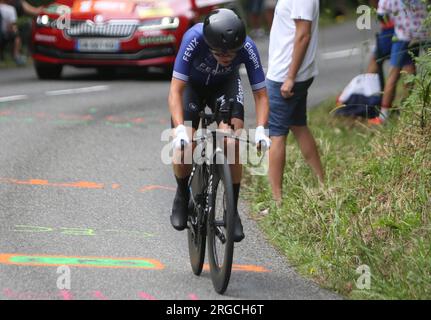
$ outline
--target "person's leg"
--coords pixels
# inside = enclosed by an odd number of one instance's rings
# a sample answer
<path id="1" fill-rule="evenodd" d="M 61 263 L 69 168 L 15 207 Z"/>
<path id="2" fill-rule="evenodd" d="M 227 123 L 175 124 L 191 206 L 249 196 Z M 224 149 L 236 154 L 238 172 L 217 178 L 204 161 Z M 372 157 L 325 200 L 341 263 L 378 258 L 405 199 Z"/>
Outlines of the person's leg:
<path id="1" fill-rule="evenodd" d="M 258 37 L 260 36 L 262 12 L 263 6 L 263 0 L 250 0 L 249 3 L 249 17 L 251 28 L 251 35 L 254 36 Z"/>
<path id="2" fill-rule="evenodd" d="M 295 106 L 292 103 L 293 99 L 286 99 L 281 96 L 281 89 L 282 83 L 272 81 L 268 79 L 266 82 L 269 99 L 270 108 L 269 121 L 269 134 L 271 141 L 271 146 L 269 152 L 269 169 L 268 176 L 272 191 L 273 199 L 279 207 L 282 203 L 283 187 L 283 175 L 285 167 L 286 157 L 286 139 L 289 133 L 289 122 Z"/>
<path id="3" fill-rule="evenodd" d="M 269 31 L 271 30 L 275 12 L 275 8 L 277 3 L 277 0 L 266 0 L 264 1 L 265 15 L 267 26 Z"/>
<path id="4" fill-rule="evenodd" d="M 372 55 L 367 69 L 367 73 L 378 73 L 378 66 L 375 55 Z"/>
<path id="5" fill-rule="evenodd" d="M 173 171 L 177 184 L 177 188 L 173 204 L 171 217 L 170 218 L 172 226 L 177 230 L 180 231 L 185 229 L 187 225 L 187 217 L 189 197 L 188 184 L 192 168 L 192 155 L 196 145 L 195 143 L 189 145 L 183 150 L 173 150 Z M 190 140 L 193 136 L 196 130 L 186 126 Z"/>
<path id="6" fill-rule="evenodd" d="M 391 108 L 396 94 L 397 84 L 400 77 L 400 73 L 402 69 L 408 62 L 409 55 L 408 50 L 408 42 L 402 41 L 397 41 L 392 44 L 391 53 L 391 57 L 390 62 L 391 66 L 388 77 L 386 81 L 382 101 L 382 107 L 380 112 L 380 116 L 374 119 L 370 119 L 369 122 L 371 124 L 380 124 L 384 123 L 387 119 L 389 115 L 390 108 Z"/>
<path id="7" fill-rule="evenodd" d="M 14 45 L 13 53 L 14 57 L 19 57 L 21 55 L 21 51 L 22 45 L 21 40 L 19 36 L 15 36 Z"/>
<path id="8" fill-rule="evenodd" d="M 415 75 L 417 70 L 416 71 L 416 67 L 415 63 L 413 63 L 403 67 L 402 71 L 406 73 L 408 75 Z M 409 94 L 412 89 L 412 84 L 404 83 L 404 90 L 402 98 L 404 99 L 404 98 L 408 97 Z"/>
<path id="9" fill-rule="evenodd" d="M 230 165 L 233 186 L 234 200 L 235 214 L 234 218 L 235 222 L 234 233 L 234 241 L 239 242 L 243 240 L 245 236 L 244 233 L 243 228 L 238 209 L 238 203 L 240 191 L 241 182 L 242 178 L 242 165 L 240 162 L 240 142 L 234 139 L 228 138 L 225 141 L 224 149 Z M 234 132 L 229 128 L 227 124 L 221 123 L 219 125 L 219 129 L 236 135 L 241 136 L 242 129 L 244 128 L 244 123 L 243 119 L 236 118 L 232 118 L 231 122 L 234 127 Z"/>
<path id="10" fill-rule="evenodd" d="M 312 169 L 318 179 L 320 183 L 324 184 L 324 172 L 315 140 L 311 132 L 307 126 L 291 126 L 290 128 L 295 137 L 303 156 L 305 160 Z"/>
<path id="11" fill-rule="evenodd" d="M 242 165 L 240 162 L 240 150 L 239 145 L 240 147 L 239 141 L 232 139 L 226 139 L 225 144 L 225 153 L 228 159 L 229 164 L 231 169 L 232 179 L 233 184 L 240 184 L 242 179 Z M 235 135 L 240 136 L 242 131 L 244 127 L 244 120 L 236 118 L 232 118 L 231 122 L 234 127 L 234 132 L 231 131 L 227 124 L 221 123 L 219 125 L 219 129 L 223 130 L 232 134 L 235 133 Z"/>
<path id="12" fill-rule="evenodd" d="M 271 147 L 269 151 L 269 180 L 272 190 L 273 199 L 279 206 L 282 202 L 283 180 L 283 175 L 285 167 L 286 157 L 286 140 L 287 136 L 286 135 L 282 136 L 271 136 Z"/>
<path id="13" fill-rule="evenodd" d="M 228 104 L 231 99 L 234 101 L 231 116 L 231 125 L 233 125 L 233 129 L 227 124 L 219 121 L 218 129 L 225 131 L 229 134 L 233 134 L 240 137 L 244 126 L 244 98 L 240 75 L 236 73 L 236 75 L 226 80 L 224 85 L 214 91 L 210 101 L 213 109 L 221 100 Z M 234 195 L 235 215 L 234 242 L 240 242 L 245 238 L 243 228 L 239 213 L 237 208 L 239 196 L 242 177 L 242 171 L 240 143 L 237 139 L 225 138 L 224 148 L 225 154 L 230 165 L 232 178 Z"/>
<path id="14" fill-rule="evenodd" d="M 402 66 L 402 71 L 406 73 L 408 75 L 415 75 L 417 70 L 416 69 L 416 61 L 415 59 L 419 56 L 420 50 L 420 45 L 418 44 L 416 45 L 411 46 L 413 47 L 409 47 L 408 56 L 406 56 L 404 61 L 403 62 Z M 404 83 L 403 89 L 402 99 L 405 99 L 409 94 L 412 89 L 412 84 L 408 84 Z"/>
<path id="15" fill-rule="evenodd" d="M 272 8 L 267 8 L 265 11 L 266 20 L 268 29 L 269 32 L 271 30 L 274 17 L 274 9 Z"/>
<path id="16" fill-rule="evenodd" d="M 294 95 L 290 100 L 293 108 L 289 121 L 289 128 L 292 132 L 298 144 L 303 156 L 307 163 L 310 166 L 317 177 L 320 183 L 324 184 L 324 172 L 315 140 L 307 125 L 307 101 L 308 91 L 314 79 L 312 79 L 302 82 L 296 82 L 294 88 L 293 87 Z"/>
<path id="17" fill-rule="evenodd" d="M 171 217 L 170 218 L 172 226 L 179 231 L 184 230 L 187 226 L 187 221 L 189 197 L 188 182 L 192 169 L 192 163 L 193 151 L 196 146 L 193 142 L 187 146 L 184 150 L 173 150 L 173 170 L 177 184 L 177 189 L 173 204 Z M 199 119 L 198 115 L 201 108 L 202 102 L 195 89 L 188 85 L 185 90 L 183 99 L 184 109 L 184 119 L 190 141 L 192 139 L 199 123 Z"/>
<path id="18" fill-rule="evenodd" d="M 382 101 L 382 107 L 381 114 L 382 120 L 386 120 L 389 110 L 392 106 L 392 104 L 396 94 L 396 89 L 398 81 L 400 77 L 401 68 L 397 67 L 391 67 L 388 78 L 387 78 Z"/>

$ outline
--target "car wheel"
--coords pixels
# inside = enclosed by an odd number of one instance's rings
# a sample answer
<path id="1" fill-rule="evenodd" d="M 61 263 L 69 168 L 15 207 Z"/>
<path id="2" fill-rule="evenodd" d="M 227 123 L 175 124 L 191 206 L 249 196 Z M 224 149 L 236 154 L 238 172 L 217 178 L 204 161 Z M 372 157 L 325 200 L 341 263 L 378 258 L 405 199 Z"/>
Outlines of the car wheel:
<path id="1" fill-rule="evenodd" d="M 60 78 L 63 67 L 62 65 L 36 63 L 35 66 L 36 73 L 39 79 L 58 79 Z"/>

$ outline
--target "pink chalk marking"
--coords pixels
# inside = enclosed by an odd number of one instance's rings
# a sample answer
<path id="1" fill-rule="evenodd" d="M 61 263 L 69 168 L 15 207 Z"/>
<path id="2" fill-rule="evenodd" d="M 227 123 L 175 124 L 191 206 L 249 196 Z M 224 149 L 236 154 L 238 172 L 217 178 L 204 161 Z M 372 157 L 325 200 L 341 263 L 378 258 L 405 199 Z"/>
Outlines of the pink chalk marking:
<path id="1" fill-rule="evenodd" d="M 117 123 L 120 122 L 124 122 L 124 119 L 120 118 L 121 117 L 111 116 L 107 116 L 106 118 L 105 116 L 105 121 L 114 122 L 112 123 L 117 122 Z"/>
<path id="2" fill-rule="evenodd" d="M 11 290 L 11 289 L 7 288 L 3 290 L 3 295 L 7 297 L 8 298 L 16 298 L 17 295 Z"/>
<path id="3" fill-rule="evenodd" d="M 118 184 L 112 184 L 112 189 L 119 189 L 120 187 L 120 185 Z"/>
<path id="4" fill-rule="evenodd" d="M 147 293 L 143 292 L 139 292 L 139 296 L 141 299 L 148 300 L 158 300 L 155 297 Z"/>
<path id="5" fill-rule="evenodd" d="M 83 121 L 92 120 L 94 119 L 92 115 L 84 115 L 86 116 L 71 114 L 60 113 L 58 117 L 62 120 L 74 120 Z"/>
<path id="6" fill-rule="evenodd" d="M 12 114 L 13 113 L 9 110 L 4 110 L 6 111 L 2 111 L 0 112 L 0 116 L 8 116 Z"/>
<path id="7" fill-rule="evenodd" d="M 101 300 L 108 300 L 108 298 L 103 295 L 102 292 L 98 291 L 94 291 L 93 293 L 93 297 L 98 299 Z"/>
<path id="8" fill-rule="evenodd" d="M 167 124 L 169 121 L 166 119 L 161 119 L 160 118 L 159 123 L 163 125 L 163 124 Z"/>
<path id="9" fill-rule="evenodd" d="M 60 290 L 60 295 L 63 299 L 64 300 L 73 300 L 73 297 L 69 290 Z"/>
<path id="10" fill-rule="evenodd" d="M 5 288 L 7 289 L 3 289 L 3 295 L 7 298 L 17 300 L 47 300 L 52 299 L 52 296 L 48 293 L 41 293 L 25 292 L 17 293 L 13 292 L 10 288 Z"/>
<path id="11" fill-rule="evenodd" d="M 199 300 L 197 296 L 198 295 L 192 294 L 190 294 L 188 295 L 189 299 L 196 301 Z"/>
<path id="12" fill-rule="evenodd" d="M 145 119 L 143 118 L 135 118 L 131 120 L 133 121 L 131 122 L 138 124 L 145 122 Z"/>

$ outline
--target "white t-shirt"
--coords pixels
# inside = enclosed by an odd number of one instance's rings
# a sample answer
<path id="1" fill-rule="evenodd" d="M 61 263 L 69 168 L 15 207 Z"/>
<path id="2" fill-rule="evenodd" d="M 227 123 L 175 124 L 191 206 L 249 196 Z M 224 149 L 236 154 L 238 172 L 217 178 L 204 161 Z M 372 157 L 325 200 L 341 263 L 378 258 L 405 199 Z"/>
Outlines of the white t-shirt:
<path id="1" fill-rule="evenodd" d="M 2 16 L 2 23 L 1 30 L 6 33 L 9 32 L 12 24 L 16 23 L 17 19 L 17 13 L 15 8 L 14 7 L 7 4 L 0 4 L 0 13 Z"/>
<path id="2" fill-rule="evenodd" d="M 302 82 L 316 76 L 318 73 L 317 65 L 315 60 L 318 46 L 318 31 L 319 9 L 319 0 L 279 0 L 276 7 L 275 12 L 274 19 L 270 34 L 269 55 L 269 60 L 267 78 L 272 81 L 283 82 L 286 80 L 292 60 L 296 28 L 294 19 L 312 21 L 312 33 L 310 43 L 302 65 L 299 70 L 296 78 L 296 82 Z"/>
<path id="3" fill-rule="evenodd" d="M 425 27 L 424 22 L 428 14 L 427 9 L 427 5 L 420 0 L 410 0 L 407 4 L 402 0 L 379 0 L 378 14 L 382 15 L 389 14 L 395 25 L 395 33 L 398 39 L 402 41 L 423 40 L 427 40 L 430 35 L 430 29 Z"/>

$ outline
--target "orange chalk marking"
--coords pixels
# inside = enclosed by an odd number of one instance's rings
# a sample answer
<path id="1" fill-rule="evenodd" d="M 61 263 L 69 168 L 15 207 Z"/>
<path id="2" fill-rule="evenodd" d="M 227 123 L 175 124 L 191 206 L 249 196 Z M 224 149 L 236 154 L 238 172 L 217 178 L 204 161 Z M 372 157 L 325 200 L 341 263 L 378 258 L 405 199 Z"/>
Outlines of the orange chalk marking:
<path id="1" fill-rule="evenodd" d="M 232 271 L 252 272 L 259 273 L 267 273 L 271 271 L 263 267 L 251 265 L 243 265 L 233 264 L 232 267 Z M 207 264 L 204 265 L 204 270 L 207 271 L 209 271 L 209 265 Z"/>
<path id="2" fill-rule="evenodd" d="M 72 183 L 50 183 L 48 180 L 32 179 L 25 181 L 18 180 L 14 179 L 0 179 L 0 183 L 12 184 L 21 185 L 46 186 L 55 187 L 78 188 L 85 189 L 104 189 L 104 184 L 96 183 L 94 182 L 80 181 Z"/>
<path id="3" fill-rule="evenodd" d="M 156 190 L 161 190 L 176 191 L 176 189 L 172 187 L 163 186 L 157 185 L 149 185 L 151 186 L 146 186 L 141 189 L 140 192 L 144 192 Z"/>

